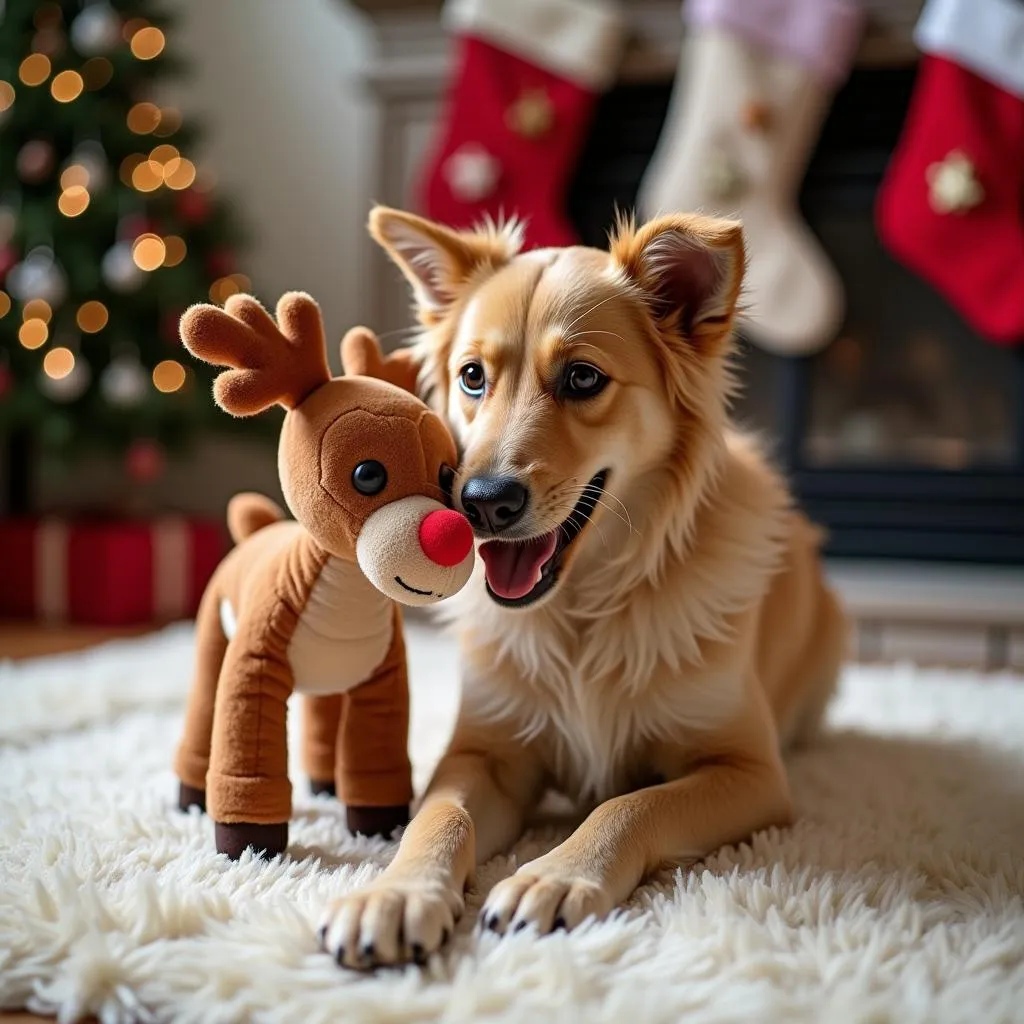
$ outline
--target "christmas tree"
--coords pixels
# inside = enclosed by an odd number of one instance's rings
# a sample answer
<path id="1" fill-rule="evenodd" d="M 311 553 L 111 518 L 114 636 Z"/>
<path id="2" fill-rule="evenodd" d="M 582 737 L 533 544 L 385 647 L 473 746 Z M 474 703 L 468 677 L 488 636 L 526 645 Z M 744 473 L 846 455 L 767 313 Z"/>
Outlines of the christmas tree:
<path id="1" fill-rule="evenodd" d="M 8 438 L 15 479 L 28 462 L 25 451 L 71 459 L 90 447 L 118 452 L 129 476 L 141 481 L 159 473 L 166 452 L 182 448 L 204 425 L 226 422 L 214 413 L 204 369 L 185 355 L 176 332 L 180 314 L 189 303 L 207 299 L 219 302 L 251 285 L 236 268 L 237 233 L 228 208 L 212 196 L 212 181 L 193 161 L 196 134 L 175 109 L 158 102 L 157 82 L 181 66 L 167 53 L 168 18 L 159 7 L 145 0 L 0 0 L 0 434 Z M 25 505 L 24 495 L 13 495 L 14 504 Z"/>

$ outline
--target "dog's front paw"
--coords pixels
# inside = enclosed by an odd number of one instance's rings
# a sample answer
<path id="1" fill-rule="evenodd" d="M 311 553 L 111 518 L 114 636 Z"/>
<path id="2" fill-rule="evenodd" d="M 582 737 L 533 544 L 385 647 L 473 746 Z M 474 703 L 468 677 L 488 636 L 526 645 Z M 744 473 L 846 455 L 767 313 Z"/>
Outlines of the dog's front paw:
<path id="1" fill-rule="evenodd" d="M 333 902 L 322 919 L 319 933 L 321 945 L 340 965 L 361 970 L 413 961 L 421 964 L 447 941 L 464 909 L 463 895 L 445 880 L 403 876 L 388 878 L 385 873 L 380 879 Z"/>
<path id="2" fill-rule="evenodd" d="M 580 870 L 577 865 L 550 855 L 525 864 L 512 876 L 497 883 L 488 895 L 480 915 L 481 927 L 503 934 L 533 925 L 541 935 L 558 928 L 572 929 L 589 917 L 603 918 L 612 908 L 615 902 L 602 882 Z"/>

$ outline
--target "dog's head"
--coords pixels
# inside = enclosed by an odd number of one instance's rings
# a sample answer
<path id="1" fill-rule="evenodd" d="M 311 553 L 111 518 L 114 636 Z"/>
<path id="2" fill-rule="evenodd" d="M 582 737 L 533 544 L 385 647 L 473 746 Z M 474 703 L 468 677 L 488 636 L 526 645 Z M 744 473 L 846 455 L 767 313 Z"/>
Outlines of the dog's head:
<path id="1" fill-rule="evenodd" d="M 453 497 L 470 518 L 480 539 L 490 596 L 501 605 L 523 608 L 551 595 L 583 552 L 604 550 L 587 539 L 592 532 L 609 544 L 622 528 L 639 529 L 670 513 L 667 502 L 696 507 L 720 449 L 729 391 L 727 357 L 745 260 L 740 224 L 696 215 L 664 216 L 639 228 L 621 222 L 607 252 L 583 247 L 520 252 L 515 225 L 459 233 L 404 212 L 376 208 L 369 229 L 410 281 L 424 332 L 419 348 L 422 388 L 448 419 L 463 453 Z"/>

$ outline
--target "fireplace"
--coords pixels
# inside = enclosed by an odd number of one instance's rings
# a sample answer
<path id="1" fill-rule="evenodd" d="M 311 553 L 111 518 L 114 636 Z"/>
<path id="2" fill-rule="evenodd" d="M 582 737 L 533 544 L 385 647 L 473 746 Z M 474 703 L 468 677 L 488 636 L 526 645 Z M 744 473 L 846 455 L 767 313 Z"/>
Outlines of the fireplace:
<path id="1" fill-rule="evenodd" d="M 808 170 L 801 196 L 802 211 L 844 279 L 847 295 L 847 321 L 830 348 L 810 358 L 774 357 L 741 343 L 740 365 L 745 394 L 737 409 L 738 420 L 771 436 L 803 507 L 829 530 L 828 553 L 837 556 L 1024 564 L 1024 349 L 999 349 L 978 338 L 933 290 L 888 257 L 873 229 L 873 201 L 889 155 L 899 135 L 915 73 L 912 67 L 858 67 L 836 98 Z M 604 97 L 568 200 L 571 217 L 585 243 L 602 246 L 616 207 L 630 209 L 667 112 L 669 84 L 622 84 Z"/>

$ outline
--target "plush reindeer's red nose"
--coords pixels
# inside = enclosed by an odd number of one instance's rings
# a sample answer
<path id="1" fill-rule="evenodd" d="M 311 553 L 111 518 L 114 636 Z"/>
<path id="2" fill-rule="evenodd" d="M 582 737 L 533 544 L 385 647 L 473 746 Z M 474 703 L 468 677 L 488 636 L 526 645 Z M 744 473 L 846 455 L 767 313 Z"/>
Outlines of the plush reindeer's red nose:
<path id="1" fill-rule="evenodd" d="M 471 549 L 473 541 L 473 532 L 467 519 L 461 513 L 448 509 L 440 509 L 429 513 L 422 521 L 419 530 L 419 537 L 421 548 L 430 560 L 439 565 L 446 567 L 452 567 L 462 562 Z"/>

